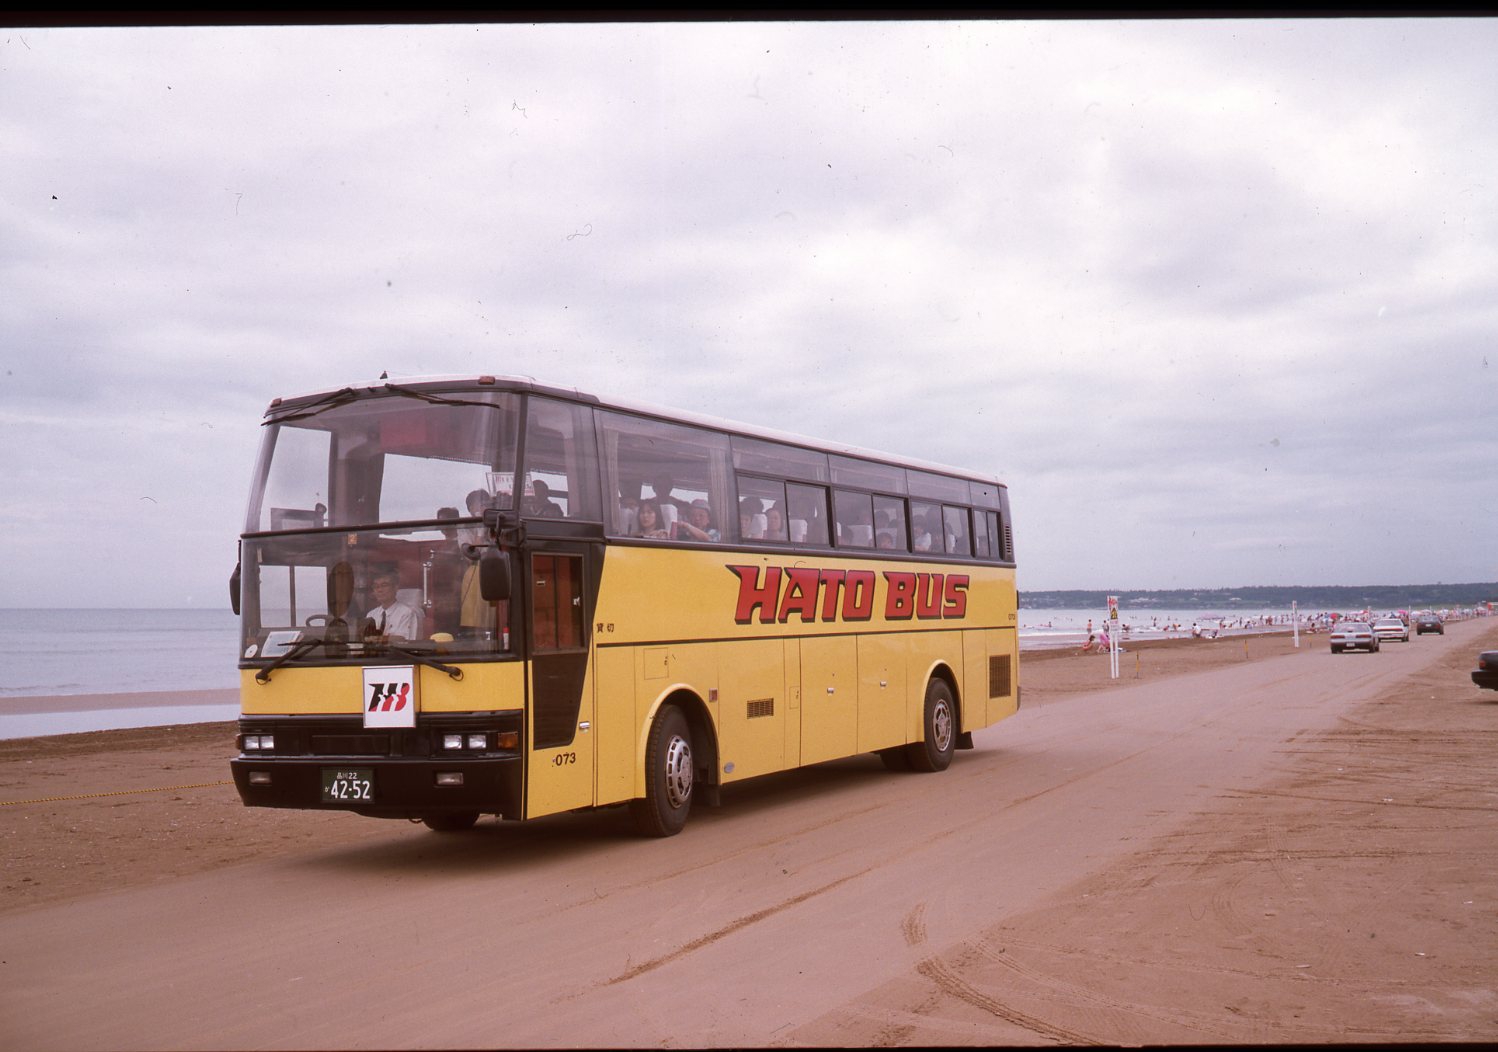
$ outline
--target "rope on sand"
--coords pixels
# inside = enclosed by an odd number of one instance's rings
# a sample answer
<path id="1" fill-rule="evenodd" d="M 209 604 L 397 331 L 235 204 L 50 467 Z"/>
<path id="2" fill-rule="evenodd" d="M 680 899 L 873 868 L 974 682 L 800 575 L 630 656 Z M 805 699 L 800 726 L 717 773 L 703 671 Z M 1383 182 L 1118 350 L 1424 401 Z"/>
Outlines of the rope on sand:
<path id="1" fill-rule="evenodd" d="M 64 796 L 57 796 L 25 800 L 0 801 L 0 807 L 25 805 L 100 798 L 124 795 L 213 787 L 233 784 L 232 779 L 212 782 L 183 785 Z"/>

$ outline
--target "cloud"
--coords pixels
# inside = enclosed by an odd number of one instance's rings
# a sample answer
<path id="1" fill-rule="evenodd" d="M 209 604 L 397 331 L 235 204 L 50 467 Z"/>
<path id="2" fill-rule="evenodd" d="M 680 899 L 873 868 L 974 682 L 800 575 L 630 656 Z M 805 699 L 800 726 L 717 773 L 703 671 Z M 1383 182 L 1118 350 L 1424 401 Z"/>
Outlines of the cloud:
<path id="1" fill-rule="evenodd" d="M 1498 151 L 1490 60 L 1498 28 L 1486 19 L 779 23 L 28 30 L 7 36 L 0 126 L 11 162 L 0 171 L 0 483 L 8 490 L 0 603 L 171 605 L 222 592 L 267 401 L 380 375 L 509 373 L 1000 474 L 1012 485 L 1023 587 L 1153 587 L 1492 579 L 1475 486 L 1498 452 L 1492 428 Z"/>

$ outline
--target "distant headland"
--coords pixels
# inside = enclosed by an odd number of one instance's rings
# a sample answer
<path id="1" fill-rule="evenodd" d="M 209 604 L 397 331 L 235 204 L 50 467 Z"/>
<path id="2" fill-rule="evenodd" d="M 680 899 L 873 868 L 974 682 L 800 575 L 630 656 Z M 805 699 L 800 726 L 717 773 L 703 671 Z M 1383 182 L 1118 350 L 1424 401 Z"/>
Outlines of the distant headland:
<path id="1" fill-rule="evenodd" d="M 1384 610 L 1471 607 L 1498 601 L 1498 583 L 1488 583 L 1343 586 L 1251 586 L 1217 589 L 1133 590 L 1128 589 L 1019 591 L 1019 606 L 1023 609 L 1106 609 L 1108 595 L 1117 595 L 1121 609 L 1137 611 L 1150 609 L 1288 610 L 1294 601 L 1302 611 L 1371 609 Z"/>

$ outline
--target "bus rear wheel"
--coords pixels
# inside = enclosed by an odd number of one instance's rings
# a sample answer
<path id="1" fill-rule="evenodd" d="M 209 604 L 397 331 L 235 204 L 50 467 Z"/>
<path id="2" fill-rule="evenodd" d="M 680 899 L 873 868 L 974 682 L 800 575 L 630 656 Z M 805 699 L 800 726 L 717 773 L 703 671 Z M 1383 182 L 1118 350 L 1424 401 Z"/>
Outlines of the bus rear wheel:
<path id="1" fill-rule="evenodd" d="M 672 836 L 681 831 L 687 820 L 693 797 L 694 771 L 690 728 L 684 714 L 674 706 L 665 706 L 653 722 L 647 744 L 645 761 L 646 793 L 644 798 L 630 801 L 630 810 L 637 829 L 643 835 L 654 837 Z"/>
<path id="2" fill-rule="evenodd" d="M 429 829 L 439 832 L 461 832 L 471 829 L 476 823 L 479 817 L 479 812 L 445 812 L 426 815 L 421 820 Z"/>
<path id="3" fill-rule="evenodd" d="M 922 741 L 909 744 L 906 748 L 911 767 L 921 772 L 938 772 L 946 769 L 952 761 L 957 736 L 955 703 L 949 685 L 939 678 L 933 678 L 928 685 L 925 699 Z"/>

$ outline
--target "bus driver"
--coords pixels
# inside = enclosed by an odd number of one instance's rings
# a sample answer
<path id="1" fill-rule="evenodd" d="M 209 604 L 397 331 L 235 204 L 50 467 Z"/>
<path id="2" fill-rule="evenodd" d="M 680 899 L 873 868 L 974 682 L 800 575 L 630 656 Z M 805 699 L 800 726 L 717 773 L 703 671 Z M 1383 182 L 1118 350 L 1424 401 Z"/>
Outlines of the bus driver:
<path id="1" fill-rule="evenodd" d="M 364 623 L 364 635 L 387 637 L 393 639 L 420 639 L 420 618 L 416 610 L 396 599 L 397 579 L 395 573 L 384 571 L 375 574 L 372 581 L 372 589 L 376 604 L 369 612 Z"/>

